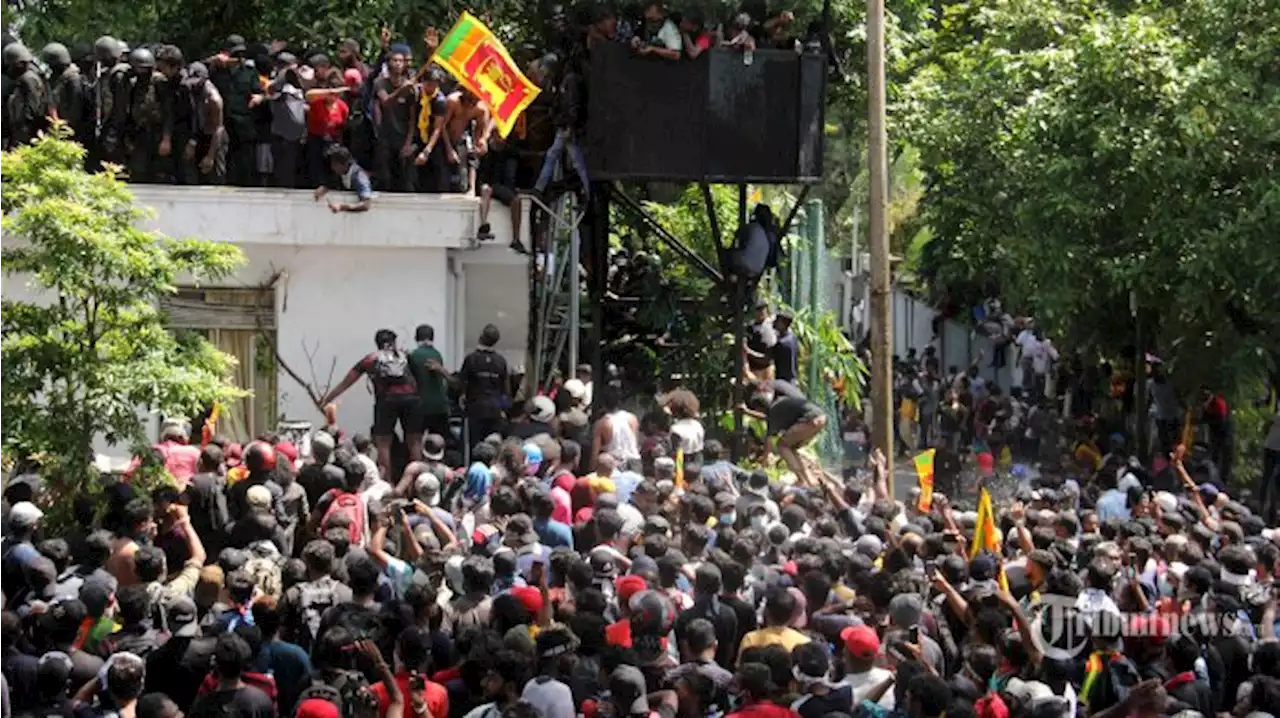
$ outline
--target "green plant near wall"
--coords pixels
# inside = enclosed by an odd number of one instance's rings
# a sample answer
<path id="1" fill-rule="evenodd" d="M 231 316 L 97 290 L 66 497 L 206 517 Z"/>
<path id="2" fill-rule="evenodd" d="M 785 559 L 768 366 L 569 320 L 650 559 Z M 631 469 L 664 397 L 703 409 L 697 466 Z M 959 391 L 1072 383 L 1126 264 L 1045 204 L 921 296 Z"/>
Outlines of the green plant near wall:
<path id="1" fill-rule="evenodd" d="M 830 387 L 837 389 L 838 397 L 844 406 L 854 410 L 860 410 L 867 369 L 856 353 L 855 347 L 844 334 L 834 313 L 828 310 L 814 313 L 807 308 L 790 310 L 794 318 L 792 330 L 799 340 L 801 348 L 800 361 L 807 364 L 816 349 L 821 363 L 820 374 L 827 387 L 809 387 L 806 371 L 801 373 L 801 388 L 808 394 L 813 395 Z"/>

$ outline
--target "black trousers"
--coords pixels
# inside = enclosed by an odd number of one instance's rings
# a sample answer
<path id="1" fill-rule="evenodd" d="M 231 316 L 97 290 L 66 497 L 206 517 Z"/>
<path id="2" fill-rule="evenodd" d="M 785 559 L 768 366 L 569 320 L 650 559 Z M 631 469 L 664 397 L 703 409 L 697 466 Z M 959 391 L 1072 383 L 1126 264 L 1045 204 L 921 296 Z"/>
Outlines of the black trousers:
<path id="1" fill-rule="evenodd" d="M 272 137 L 272 150 L 274 162 L 273 186 L 280 188 L 299 188 L 300 167 L 303 145 L 300 141 L 293 141 L 278 137 Z"/>

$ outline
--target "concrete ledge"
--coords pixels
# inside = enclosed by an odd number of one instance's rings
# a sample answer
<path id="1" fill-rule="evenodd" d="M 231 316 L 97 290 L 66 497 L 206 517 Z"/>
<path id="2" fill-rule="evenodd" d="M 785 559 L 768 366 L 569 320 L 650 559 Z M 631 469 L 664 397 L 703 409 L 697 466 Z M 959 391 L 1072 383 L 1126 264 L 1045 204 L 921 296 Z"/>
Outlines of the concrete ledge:
<path id="1" fill-rule="evenodd" d="M 346 247 L 464 248 L 476 233 L 478 200 L 473 196 L 377 193 L 370 212 L 331 214 L 324 201 L 316 202 L 312 191 L 229 187 L 186 187 L 155 185 L 137 185 L 132 187 L 137 203 L 152 209 L 156 215 L 147 225 L 173 237 L 191 236 L 246 245 L 266 244 L 277 245 Z M 493 222 L 498 242 L 510 242 L 510 228 L 508 222 Z M 353 194 L 332 192 L 333 198 L 354 202 Z"/>

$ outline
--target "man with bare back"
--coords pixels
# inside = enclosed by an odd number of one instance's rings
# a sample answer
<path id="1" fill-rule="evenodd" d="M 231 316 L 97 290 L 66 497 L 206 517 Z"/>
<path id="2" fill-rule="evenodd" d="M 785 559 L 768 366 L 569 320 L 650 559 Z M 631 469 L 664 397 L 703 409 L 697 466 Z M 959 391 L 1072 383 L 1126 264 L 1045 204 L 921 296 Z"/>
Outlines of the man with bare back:
<path id="1" fill-rule="evenodd" d="M 475 95 L 464 88 L 448 96 L 445 120 L 446 143 L 444 147 L 446 159 L 451 168 L 453 191 L 467 193 L 475 186 L 475 177 L 480 157 L 487 152 L 490 118 L 489 108 Z"/>

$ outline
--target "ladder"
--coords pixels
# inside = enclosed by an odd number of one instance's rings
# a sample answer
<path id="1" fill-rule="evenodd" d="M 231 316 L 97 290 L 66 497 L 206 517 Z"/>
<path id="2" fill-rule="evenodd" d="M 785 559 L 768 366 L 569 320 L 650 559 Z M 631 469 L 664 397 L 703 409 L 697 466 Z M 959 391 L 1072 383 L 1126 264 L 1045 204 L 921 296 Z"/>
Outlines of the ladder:
<path id="1" fill-rule="evenodd" d="M 529 199 L 549 216 L 548 239 L 536 252 L 536 289 L 535 296 L 536 326 L 532 386 L 536 393 L 546 392 L 560 373 L 561 360 L 567 351 L 568 376 L 572 376 L 580 358 L 581 304 L 581 239 L 579 227 L 584 216 L 574 192 L 562 192 L 548 205 L 536 196 Z"/>

